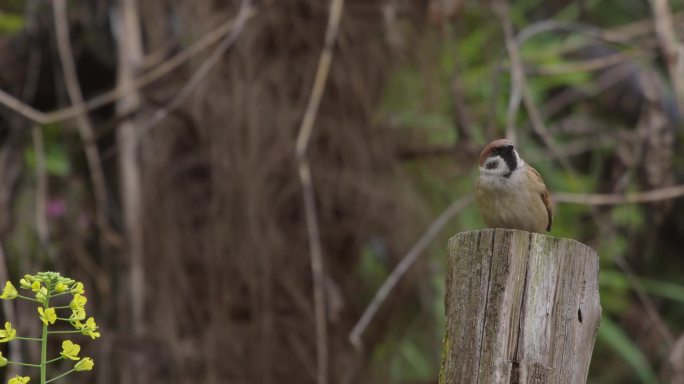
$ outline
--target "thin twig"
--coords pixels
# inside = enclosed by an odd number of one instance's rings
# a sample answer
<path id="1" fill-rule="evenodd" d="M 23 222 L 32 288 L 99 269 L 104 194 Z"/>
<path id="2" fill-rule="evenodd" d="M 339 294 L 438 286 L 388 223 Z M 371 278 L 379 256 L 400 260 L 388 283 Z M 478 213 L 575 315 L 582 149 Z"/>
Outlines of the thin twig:
<path id="1" fill-rule="evenodd" d="M 328 383 L 328 356 L 327 323 L 325 309 L 325 280 L 323 259 L 312 179 L 307 151 L 313 127 L 331 66 L 334 45 L 336 40 L 343 11 L 344 0 L 331 0 L 328 20 L 324 44 L 318 63 L 313 85 L 309 99 L 299 131 L 296 144 L 296 156 L 298 163 L 299 176 L 302 189 L 309 242 L 313 285 L 315 320 L 316 318 L 317 360 L 317 384 L 324 384 Z"/>
<path id="2" fill-rule="evenodd" d="M 586 98 L 593 97 L 620 83 L 634 73 L 634 67 L 629 63 L 619 64 L 602 74 L 589 85 L 580 90 L 576 88 L 569 88 L 559 93 L 548 100 L 544 106 L 547 116 L 552 116 L 558 113 L 574 102 Z"/>
<path id="3" fill-rule="evenodd" d="M 138 121 L 131 114 L 140 109 L 141 99 L 139 92 L 133 92 L 117 101 L 116 110 L 118 115 L 129 116 L 120 123 L 117 132 L 117 144 L 121 151 L 119 158 L 120 190 L 129 264 L 128 282 L 131 308 L 130 312 L 131 330 L 133 337 L 143 337 L 146 330 L 144 312 L 146 302 L 144 252 L 144 244 L 142 224 L 143 210 L 140 166 L 138 161 L 137 144 Z M 120 0 L 118 16 L 115 20 L 118 33 L 118 58 L 117 75 L 119 88 L 129 88 L 143 58 L 142 34 L 136 0 Z M 129 369 L 134 372 L 142 369 L 142 358 L 136 357 L 130 360 L 131 365 Z"/>
<path id="4" fill-rule="evenodd" d="M 519 46 L 523 45 L 526 41 L 538 34 L 548 32 L 570 32 L 576 34 L 580 34 L 590 38 L 595 41 L 618 45 L 627 45 L 629 49 L 633 45 L 628 45 L 633 40 L 648 34 L 654 31 L 654 22 L 652 18 L 647 18 L 641 20 L 626 24 L 610 29 L 605 29 L 595 26 L 573 21 L 552 20 L 544 20 L 530 24 L 521 30 L 516 37 L 516 41 Z M 565 43 L 558 49 L 554 51 L 558 54 L 579 49 L 586 46 L 587 42 L 578 40 Z M 684 11 L 673 15 L 675 25 L 684 21 Z"/>
<path id="5" fill-rule="evenodd" d="M 680 334 L 673 346 L 669 352 L 665 363 L 664 370 L 666 376 L 662 378 L 664 382 L 675 383 L 684 383 L 684 334 Z"/>
<path id="6" fill-rule="evenodd" d="M 557 20 L 553 20 L 540 21 L 529 25 L 521 30 L 516 37 L 516 44 L 521 45 L 532 37 L 540 33 L 556 31 L 577 33 L 602 42 L 613 44 L 627 44 L 633 37 L 648 33 L 652 30 L 652 21 L 648 19 L 625 25 L 612 29 L 603 29 L 599 27 L 578 22 Z M 582 43 L 578 42 L 569 46 L 564 50 L 572 50 L 580 48 Z"/>
<path id="7" fill-rule="evenodd" d="M 637 50 L 627 53 L 620 52 L 608 55 L 575 62 L 570 62 L 536 68 L 532 71 L 527 71 L 529 75 L 550 76 L 561 75 L 571 73 L 595 71 L 616 65 L 625 62 L 632 62 L 636 59 L 644 60 L 649 59 L 651 55 L 641 50 Z"/>
<path id="8" fill-rule="evenodd" d="M 163 107 L 159 109 L 148 119 L 142 123 L 138 134 L 143 135 L 164 119 L 171 113 L 180 107 L 187 98 L 225 54 L 233 45 L 243 30 L 250 16 L 253 12 L 251 5 L 251 0 L 243 0 L 235 22 L 231 24 L 230 32 L 221 42 L 206 60 L 200 66 L 193 74 L 187 82 L 174 97 L 172 100 Z"/>
<path id="9" fill-rule="evenodd" d="M 569 158 L 583 154 L 587 152 L 591 152 L 599 149 L 610 148 L 615 144 L 614 139 L 608 135 L 603 136 L 600 135 L 596 136 L 592 136 L 578 139 L 565 143 L 562 149 L 562 155 Z M 528 155 L 531 164 L 552 160 L 556 160 L 554 154 L 547 151 L 541 153 Z"/>
<path id="10" fill-rule="evenodd" d="M 233 30 L 237 19 L 231 18 L 211 31 L 187 48 L 134 80 L 131 85 L 125 88 L 119 86 L 109 91 L 90 99 L 83 104 L 77 105 L 47 113 L 38 110 L 0 89 L 0 104 L 12 110 L 37 124 L 46 125 L 66 120 L 112 103 L 147 86 L 171 72 L 220 40 Z M 252 7 L 247 15 L 248 20 L 256 14 L 256 8 Z"/>
<path id="11" fill-rule="evenodd" d="M 0 104 L 38 124 L 46 124 L 54 122 L 48 119 L 46 114 L 33 108 L 6 92 L 0 89 Z M 73 108 L 68 108 L 66 109 L 70 110 Z M 79 111 L 80 114 L 83 111 Z"/>
<path id="12" fill-rule="evenodd" d="M 507 0 L 499 0 L 494 5 L 494 10 L 499 16 L 503 25 L 507 50 L 511 61 L 511 74 L 513 87 L 520 87 L 523 97 L 533 129 L 541 138 L 544 143 L 569 173 L 574 175 L 576 172 L 568 160 L 562 154 L 555 144 L 545 127 L 540 113 L 535 104 L 530 91 L 526 83 L 524 68 L 518 52 L 518 44 L 514 38 L 509 6 Z M 638 295 L 652 318 L 657 318 L 658 314 L 653 310 L 653 306 L 646 295 Z M 624 265 L 618 264 L 626 274 L 633 274 L 630 269 L 622 266 L 628 266 L 625 261 Z M 598 224 L 598 212 L 592 207 L 591 213 L 594 219 Z M 600 225 L 598 225 L 599 231 L 603 231 Z M 639 290 L 640 286 L 635 286 L 635 289 Z M 667 338 L 667 332 L 662 333 Z M 598 35 L 597 38 L 606 37 Z M 662 322 L 656 322 L 657 325 Z"/>
<path id="13" fill-rule="evenodd" d="M 308 161 L 301 161 L 298 168 L 300 181 L 302 188 L 310 251 L 311 266 L 313 285 L 316 336 L 317 364 L 317 384 L 324 384 L 328 382 L 328 357 L 327 324 L 326 315 L 324 271 L 323 259 L 315 199 Z"/>
<path id="14" fill-rule="evenodd" d="M 519 91 L 525 105 L 534 130 L 544 143 L 556 156 L 561 164 L 568 169 L 573 169 L 566 158 L 561 155 L 561 152 L 549 133 L 544 124 L 541 114 L 536 106 L 531 92 L 526 82 L 525 73 L 522 61 L 519 54 L 518 46 L 510 17 L 510 10 L 506 0 L 499 0 L 494 5 L 494 9 L 500 18 L 503 25 L 505 44 L 511 61 L 512 95 Z M 509 114 L 517 111 L 516 104 L 509 107 Z M 515 114 L 509 117 L 508 124 L 515 123 Z M 514 132 L 514 127 L 508 127 L 507 132 Z M 511 96 L 512 103 L 516 101 Z"/>
<path id="15" fill-rule="evenodd" d="M 680 185 L 642 192 L 619 194 L 594 194 L 572 193 L 557 192 L 553 194 L 552 200 L 559 203 L 593 205 L 614 205 L 655 202 L 659 201 L 679 198 L 684 196 L 684 185 Z"/>
<path id="16" fill-rule="evenodd" d="M 674 88 L 676 97 L 680 112 L 684 110 L 684 46 L 678 41 L 673 24 L 673 18 L 667 0 L 650 0 L 654 17 L 654 21 L 656 34 L 661 51 L 672 83 Z"/>
<path id="17" fill-rule="evenodd" d="M 119 243 L 119 237 L 109 225 L 108 216 L 108 205 L 107 188 L 101 161 L 95 139 L 93 127 L 88 115 L 84 113 L 76 116 L 76 123 L 83 143 L 87 161 L 91 176 L 91 180 L 96 206 L 96 220 L 104 239 Z M 84 101 L 77 75 L 70 40 L 66 0 L 54 0 L 53 5 L 53 14 L 59 55 L 62 67 L 67 93 L 72 104 L 82 108 Z"/>
<path id="18" fill-rule="evenodd" d="M 662 336 L 667 348 L 670 349 L 672 346 L 674 337 L 671 331 L 663 319 L 658 312 L 653 302 L 646 293 L 641 282 L 637 277 L 633 269 L 622 254 L 619 254 L 614 257 L 615 262 L 623 272 L 628 282 L 631 286 L 644 307 L 648 316 Z"/>
<path id="19" fill-rule="evenodd" d="M 320 57 L 311 93 L 302 124 L 297 138 L 296 149 L 298 157 L 305 157 L 313 127 L 328 76 L 333 54 L 333 46 L 335 42 L 338 31 L 339 24 L 341 19 L 344 0 L 331 0 L 329 19 L 325 37 L 324 47 Z"/>
<path id="20" fill-rule="evenodd" d="M 622 35 L 610 30 L 604 30 L 593 26 L 575 22 L 568 22 L 557 20 L 544 20 L 531 24 L 524 28 L 515 36 L 514 45 L 521 46 L 529 39 L 538 34 L 555 31 L 564 31 L 582 34 L 597 40 L 613 43 L 618 43 L 623 41 L 619 39 Z M 520 103 L 522 100 L 521 88 L 514 83 L 511 88 L 511 94 L 509 100 L 507 114 L 506 137 L 514 141 L 516 138 L 515 124 Z M 500 75 L 504 68 L 503 62 L 494 68 L 494 93 L 497 94 L 500 82 Z M 496 101 L 491 104 L 490 122 L 487 127 L 490 131 L 497 107 Z M 571 45 L 566 44 L 566 48 L 561 48 L 558 53 L 569 50 L 578 49 L 577 44 Z M 639 32 L 645 33 L 647 31 L 642 31 L 643 27 L 639 25 Z M 514 79 L 513 68 L 509 68 Z M 495 11 L 502 11 L 496 9 L 497 5 L 495 5 Z M 491 133 L 489 133 L 490 138 L 493 138 Z M 505 14 L 501 17 L 508 17 Z M 497 97 L 491 99 L 495 101 Z"/>
<path id="21" fill-rule="evenodd" d="M 452 115 L 459 143 L 471 144 L 473 137 L 473 131 L 475 128 L 473 122 L 472 115 L 467 105 L 457 68 L 452 75 L 451 79 L 450 94 L 453 108 Z"/>
<path id="22" fill-rule="evenodd" d="M 415 263 L 418 258 L 425 251 L 432 241 L 441 231 L 452 218 L 474 202 L 474 194 L 469 194 L 455 201 L 436 218 L 424 233 L 397 265 L 381 286 L 350 333 L 349 338 L 350 342 L 358 349 L 362 347 L 361 337 L 364 332 L 376 314 L 382 304 L 387 298 L 400 279 Z"/>
<path id="23" fill-rule="evenodd" d="M 508 105 L 507 114 L 506 138 L 514 142 L 517 142 L 516 125 L 517 115 L 519 108 L 520 104 L 522 100 L 521 88 L 517 86 L 512 86 L 511 92 Z"/>
<path id="24" fill-rule="evenodd" d="M 557 20 L 544 20 L 528 25 L 517 34 L 515 40 L 518 46 L 522 46 L 526 41 L 538 34 L 548 32 L 559 31 L 570 32 L 584 35 L 595 40 L 613 44 L 625 44 L 635 38 L 653 31 L 653 20 L 649 18 L 610 29 L 602 29 L 594 26 L 576 22 L 569 22 Z M 633 68 L 627 63 L 617 63 L 615 67 L 600 75 L 586 91 L 586 95 L 580 94 L 575 88 L 570 88 L 553 97 L 543 106 L 547 116 L 551 116 L 576 99 L 593 96 L 616 84 L 633 73 Z M 579 41 L 575 43 L 566 44 L 556 52 L 559 53 L 580 49 L 584 43 Z M 684 13 L 679 13 L 673 18 L 678 22 L 684 21 Z M 644 60 L 653 55 L 649 52 L 644 52 L 639 60 Z M 503 65 L 499 65 L 497 72 L 503 70 Z"/>

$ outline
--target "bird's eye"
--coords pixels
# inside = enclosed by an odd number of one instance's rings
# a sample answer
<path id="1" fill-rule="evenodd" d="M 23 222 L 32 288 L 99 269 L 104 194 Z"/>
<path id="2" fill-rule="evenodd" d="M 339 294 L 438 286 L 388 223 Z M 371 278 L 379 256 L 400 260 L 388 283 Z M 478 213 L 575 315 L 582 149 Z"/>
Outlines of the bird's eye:
<path id="1" fill-rule="evenodd" d="M 498 162 L 496 161 L 491 161 L 487 163 L 486 162 L 485 168 L 489 170 L 496 169 L 498 166 Z"/>

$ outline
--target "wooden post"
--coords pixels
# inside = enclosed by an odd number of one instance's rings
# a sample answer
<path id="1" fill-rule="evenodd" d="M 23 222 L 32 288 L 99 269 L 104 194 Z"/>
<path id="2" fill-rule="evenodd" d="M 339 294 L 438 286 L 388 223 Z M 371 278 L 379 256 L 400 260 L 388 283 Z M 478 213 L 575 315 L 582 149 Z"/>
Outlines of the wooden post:
<path id="1" fill-rule="evenodd" d="M 579 242 L 516 230 L 487 229 L 458 234 L 450 239 L 445 305 L 446 309 L 446 332 L 444 336 L 440 384 L 467 383 L 586 383 L 594 342 L 601 316 L 598 287 L 599 260 L 595 252 L 589 247 Z"/>

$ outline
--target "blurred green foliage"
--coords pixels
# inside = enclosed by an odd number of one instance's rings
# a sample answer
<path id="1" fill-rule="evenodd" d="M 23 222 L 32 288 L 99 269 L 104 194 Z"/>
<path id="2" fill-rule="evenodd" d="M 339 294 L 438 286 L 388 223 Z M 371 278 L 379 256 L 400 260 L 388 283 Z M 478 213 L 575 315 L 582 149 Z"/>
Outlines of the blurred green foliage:
<path id="1" fill-rule="evenodd" d="M 0 12 L 0 35 L 5 34 L 12 34 L 17 32 L 23 29 L 25 24 L 23 15 L 20 15 Z"/>
<path id="2" fill-rule="evenodd" d="M 684 303 L 684 284 L 680 284 L 648 278 L 637 278 L 636 283 L 643 291 L 652 295 L 682 303 Z M 630 282 L 626 276 L 622 273 L 614 270 L 601 271 L 600 278 L 600 284 L 603 289 L 612 288 L 622 290 L 631 290 L 635 289 L 635 284 Z"/>
<path id="3" fill-rule="evenodd" d="M 473 140 L 482 146 L 489 139 L 485 133 L 488 124 L 494 124 L 499 135 L 503 136 L 511 82 L 501 28 L 486 5 L 475 2 L 466 4 L 455 23 L 444 26 L 440 32 L 430 30 L 424 33 L 413 46 L 416 58 L 397 63 L 388 83 L 380 116 L 412 144 L 420 147 L 456 145 L 460 139 L 454 126 L 452 83 L 455 74 L 472 119 Z M 631 235 L 647 228 L 645 208 L 636 204 L 605 208 L 614 228 L 600 231 L 589 206 L 573 204 L 562 204 L 555 207 L 552 235 L 586 241 L 592 239 L 601 259 L 600 293 L 604 316 L 593 358 L 589 383 L 656 383 L 656 374 L 649 360 L 619 322 L 610 319 L 627 311 L 635 300 L 635 283 L 648 295 L 680 303 L 684 300 L 684 285 L 651 278 L 638 278 L 631 282 L 614 261 L 629 252 Z M 541 76 L 528 75 L 528 83 L 538 105 L 542 105 L 548 95 L 560 88 L 592 89 L 593 73 L 568 70 L 566 52 L 587 42 L 587 37 L 576 34 L 543 33 L 530 38 L 521 48 L 522 59 L 529 69 L 562 70 L 560 74 Z M 437 375 L 438 364 L 430 360 L 441 347 L 441 332 L 426 332 L 422 329 L 408 329 L 381 344 L 373 357 L 375 366 L 390 370 L 390 382 L 401 383 L 433 380 Z M 407 160 L 404 166 L 430 215 L 434 218 L 453 201 L 473 191 L 476 175 L 476 164 L 453 164 L 451 157 Z M 539 0 L 522 0 L 513 5 L 512 18 L 518 30 L 530 25 L 535 15 L 546 19 L 577 21 L 582 12 L 591 13 L 593 22 L 602 27 L 616 26 L 639 20 L 650 11 L 647 2 L 627 1 L 623 2 L 592 0 L 581 2 L 571 2 L 552 13 L 539 15 L 543 2 Z M 616 155 L 609 150 L 592 151 L 590 162 L 582 172 L 569 172 L 554 161 L 529 161 L 540 171 L 551 191 L 586 193 L 600 190 L 599 181 L 605 178 L 607 161 Z M 429 313 L 416 314 L 416 318 L 427 318 L 433 326 L 443 330 L 444 319 L 443 306 L 446 242 L 449 236 L 461 231 L 484 227 L 476 207 L 470 206 L 455 217 L 424 258 L 440 266 L 433 277 L 434 302 Z M 519 147 L 528 159 L 544 159 L 547 155 L 542 145 L 534 138 L 522 105 L 516 120 Z M 564 137 L 553 137 L 561 147 L 565 144 Z M 379 285 L 386 274 L 375 273 Z M 424 321 L 415 321 L 417 327 L 424 327 Z"/>
<path id="4" fill-rule="evenodd" d="M 656 375 L 646 358 L 640 350 L 630 339 L 621 328 L 605 315 L 601 323 L 598 333 L 598 342 L 603 342 L 612 347 L 614 351 L 622 357 L 634 370 L 642 382 L 651 384 L 658 382 Z"/>
<path id="5" fill-rule="evenodd" d="M 67 176 L 70 171 L 70 166 L 68 153 L 63 140 L 64 131 L 62 126 L 58 124 L 47 125 L 42 128 L 44 153 L 45 169 L 49 175 L 58 176 Z M 25 160 L 29 168 L 35 172 L 36 166 L 36 149 L 34 145 L 25 149 Z"/>

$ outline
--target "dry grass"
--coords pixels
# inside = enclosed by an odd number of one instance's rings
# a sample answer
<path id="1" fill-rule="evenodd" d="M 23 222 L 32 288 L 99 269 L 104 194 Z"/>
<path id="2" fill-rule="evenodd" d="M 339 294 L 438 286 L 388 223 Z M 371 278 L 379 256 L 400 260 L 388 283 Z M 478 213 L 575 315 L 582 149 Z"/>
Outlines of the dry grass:
<path id="1" fill-rule="evenodd" d="M 294 155 L 295 138 L 311 86 L 327 20 L 327 9 L 312 0 L 264 5 L 242 33 L 238 43 L 195 92 L 182 109 L 155 129 L 143 144 L 147 270 L 153 271 L 148 281 L 148 292 L 164 292 L 173 299 L 148 298 L 152 346 L 146 357 L 155 362 L 151 376 L 166 382 L 185 382 L 202 377 L 202 382 L 269 383 L 302 383 L 315 381 L 315 339 L 310 265 L 304 217 Z M 404 250 L 408 236 L 398 224 L 410 218 L 406 195 L 397 191 L 396 158 L 388 133 L 372 125 L 372 112 L 381 92 L 387 63 L 379 8 L 352 1 L 346 7 L 332 69 L 312 139 L 310 153 L 325 258 L 330 344 L 330 377 L 336 382 L 355 379 L 363 367 L 357 366 L 355 353 L 345 339 L 361 309 L 354 306 L 359 283 L 353 273 L 362 246 L 374 235 L 382 238 L 391 250 Z M 231 9 L 187 2 L 180 23 L 188 28 L 186 35 L 201 35 Z M 164 84 L 151 92 L 159 101 L 169 97 L 179 84 Z"/>

